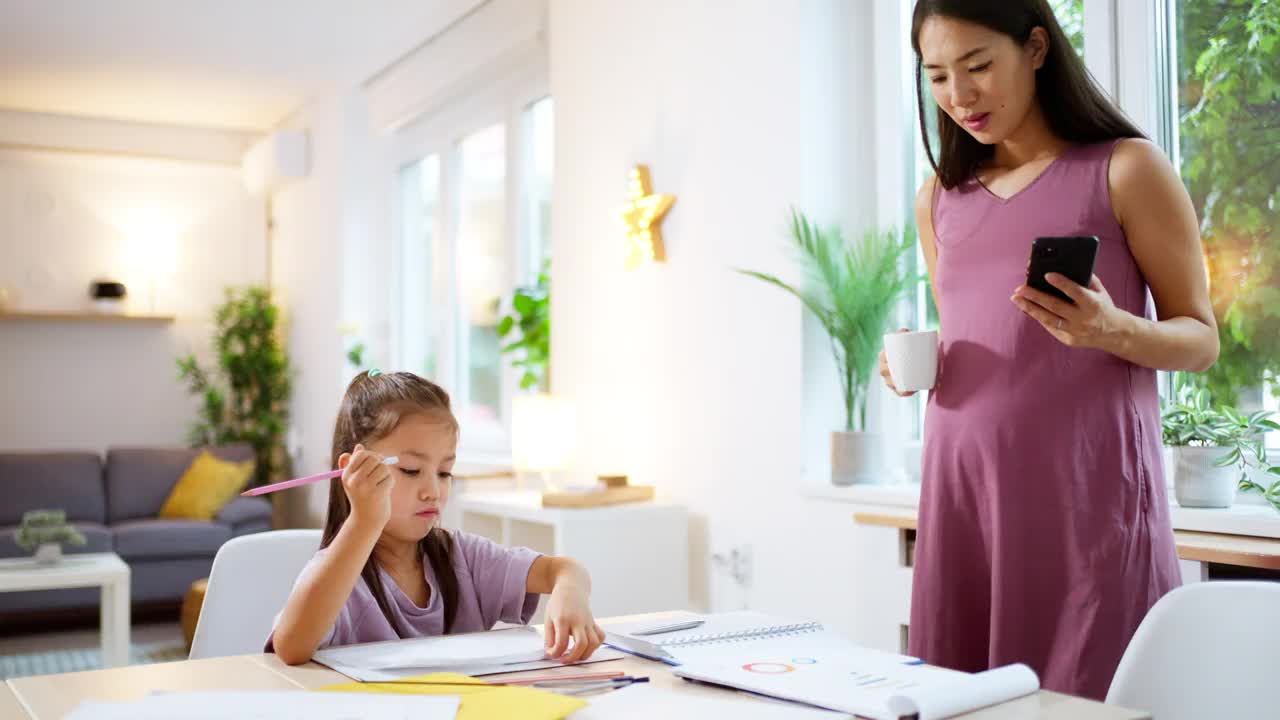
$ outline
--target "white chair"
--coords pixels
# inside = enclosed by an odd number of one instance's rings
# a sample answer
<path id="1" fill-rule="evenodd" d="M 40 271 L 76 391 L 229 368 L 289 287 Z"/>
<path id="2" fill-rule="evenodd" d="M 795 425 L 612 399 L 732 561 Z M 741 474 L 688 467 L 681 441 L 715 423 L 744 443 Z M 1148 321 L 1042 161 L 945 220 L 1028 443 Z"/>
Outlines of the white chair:
<path id="1" fill-rule="evenodd" d="M 1276 673 L 1280 663 L 1280 583 L 1255 581 L 1222 581 L 1191 584 L 1174 590 L 1158 601 L 1141 623 L 1120 661 L 1105 702 L 1151 713 L 1157 720 L 1200 720 L 1204 718 L 1254 718 L 1277 717 Z"/>
<path id="2" fill-rule="evenodd" d="M 189 659 L 260 653 L 271 630 L 274 617 L 283 608 L 298 574 L 319 548 L 321 530 L 281 530 L 247 535 L 232 539 L 220 548 L 215 558 L 192 644 Z"/>

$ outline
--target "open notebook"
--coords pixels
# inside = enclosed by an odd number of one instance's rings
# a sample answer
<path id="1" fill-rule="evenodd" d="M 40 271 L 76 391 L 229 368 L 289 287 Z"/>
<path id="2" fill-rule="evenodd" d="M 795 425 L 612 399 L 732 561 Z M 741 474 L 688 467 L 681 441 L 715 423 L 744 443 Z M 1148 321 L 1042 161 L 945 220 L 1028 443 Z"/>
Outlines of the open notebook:
<path id="1" fill-rule="evenodd" d="M 314 653 L 314 660 L 354 679 L 367 682 L 392 680 L 435 671 L 449 671 L 474 676 L 556 667 L 563 663 L 545 658 L 542 634 L 532 627 L 521 626 L 506 629 L 475 633 L 426 637 L 326 648 Z M 619 652 L 601 647 L 583 663 L 591 663 L 623 657 Z"/>
<path id="2" fill-rule="evenodd" d="M 718 659 L 742 646 L 748 645 L 759 652 L 779 644 L 792 645 L 798 644 L 811 649 L 843 650 L 856 648 L 849 641 L 827 632 L 821 624 L 790 620 L 752 611 L 738 611 L 705 615 L 686 612 L 661 613 L 648 616 L 642 621 L 604 624 L 607 644 L 626 652 L 676 665 L 703 659 Z M 638 634 L 656 627 L 690 620 L 701 620 L 704 624 L 692 629 L 652 635 Z M 915 659 L 904 656 L 888 656 L 900 662 L 910 662 Z"/>

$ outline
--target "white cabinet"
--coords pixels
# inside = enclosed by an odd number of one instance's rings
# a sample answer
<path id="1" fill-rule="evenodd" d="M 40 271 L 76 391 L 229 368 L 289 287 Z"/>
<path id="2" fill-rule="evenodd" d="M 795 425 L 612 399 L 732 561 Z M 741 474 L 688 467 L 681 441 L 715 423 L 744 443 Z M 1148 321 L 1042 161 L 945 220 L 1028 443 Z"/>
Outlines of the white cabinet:
<path id="1" fill-rule="evenodd" d="M 687 512 L 684 507 L 661 502 L 645 502 L 584 509 L 542 508 L 538 492 L 513 491 L 494 493 L 465 494 L 455 499 L 461 530 L 481 535 L 506 545 L 525 546 L 545 554 L 570 556 L 584 565 L 592 577 L 592 610 L 596 617 L 602 617 L 686 608 L 689 604 L 689 552 Z M 541 622 L 541 608 L 534 621 Z"/>

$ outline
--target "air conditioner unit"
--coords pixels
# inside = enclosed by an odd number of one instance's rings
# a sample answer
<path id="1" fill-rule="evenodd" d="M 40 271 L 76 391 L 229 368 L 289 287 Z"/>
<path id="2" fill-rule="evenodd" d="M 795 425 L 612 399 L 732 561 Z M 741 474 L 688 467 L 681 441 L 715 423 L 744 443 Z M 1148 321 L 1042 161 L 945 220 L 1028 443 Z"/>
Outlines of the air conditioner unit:
<path id="1" fill-rule="evenodd" d="M 242 170 L 245 184 L 251 194 L 270 194 L 289 181 L 305 177 L 308 171 L 308 137 L 306 131 L 276 131 L 257 142 L 244 154 L 242 161 Z"/>

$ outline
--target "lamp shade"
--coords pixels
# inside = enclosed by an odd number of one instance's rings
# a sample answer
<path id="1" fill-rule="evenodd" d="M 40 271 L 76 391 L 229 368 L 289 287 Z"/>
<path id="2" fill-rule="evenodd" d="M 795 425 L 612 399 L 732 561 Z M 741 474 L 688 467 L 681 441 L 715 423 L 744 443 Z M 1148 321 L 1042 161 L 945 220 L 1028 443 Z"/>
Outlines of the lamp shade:
<path id="1" fill-rule="evenodd" d="M 575 410 L 572 403 L 565 398 L 544 394 L 533 394 L 514 397 L 512 412 L 512 427 L 511 431 L 513 464 L 517 470 L 546 471 L 567 469 L 572 459 L 576 429 Z"/>

